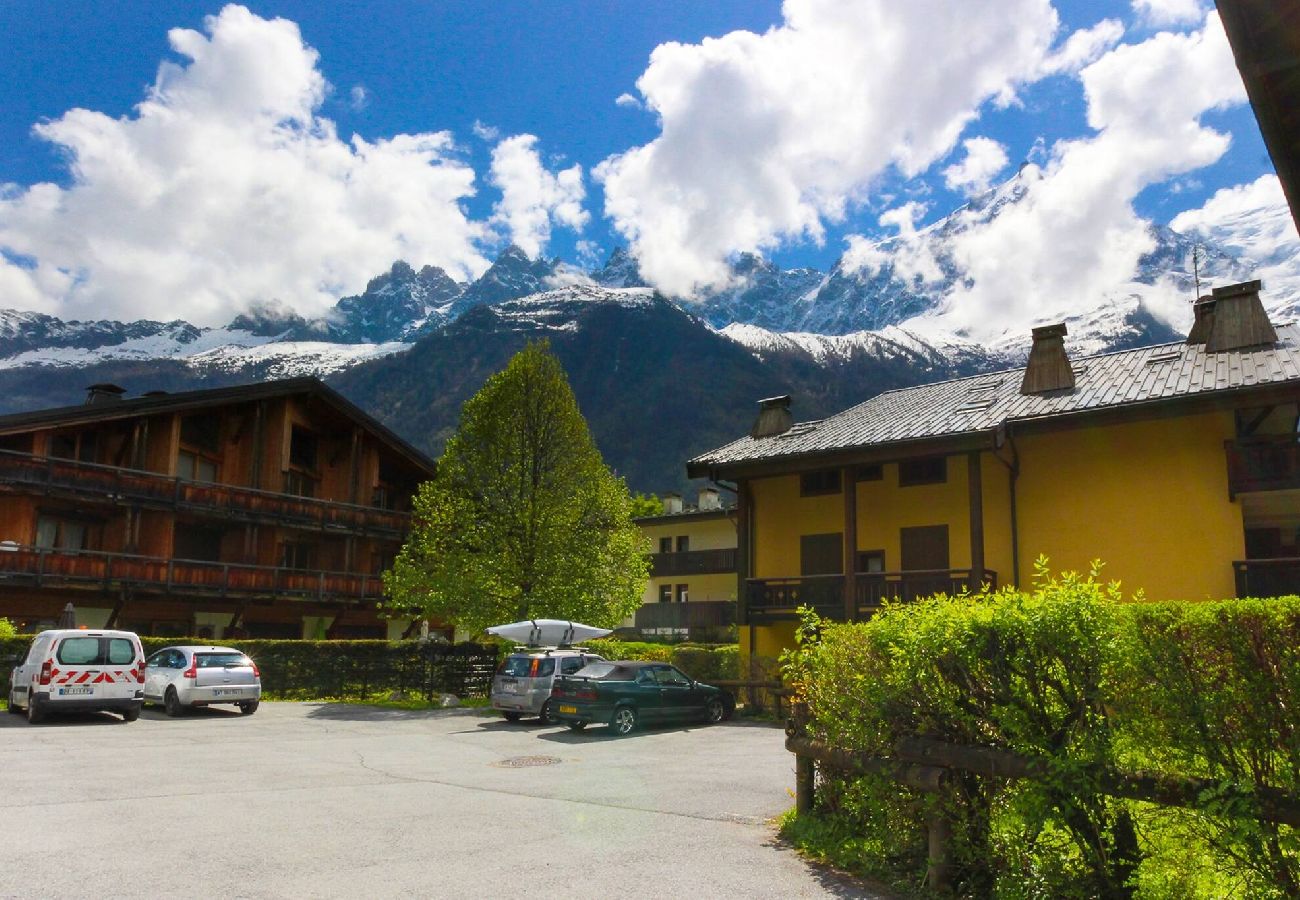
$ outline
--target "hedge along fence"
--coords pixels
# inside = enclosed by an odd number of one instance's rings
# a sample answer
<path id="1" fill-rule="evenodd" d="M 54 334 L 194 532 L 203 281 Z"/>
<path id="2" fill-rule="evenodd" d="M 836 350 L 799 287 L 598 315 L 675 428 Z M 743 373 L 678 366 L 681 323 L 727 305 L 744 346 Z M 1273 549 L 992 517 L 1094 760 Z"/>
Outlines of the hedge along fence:
<path id="1" fill-rule="evenodd" d="M 440 644 L 429 642 L 258 640 L 225 640 L 220 645 L 239 649 L 258 662 L 265 694 L 276 699 L 360 699 L 391 692 L 431 699 L 442 692 L 475 697 L 487 696 L 498 661 L 510 648 L 501 644 Z M 670 662 L 692 677 L 704 681 L 734 678 L 738 663 L 737 645 L 701 646 L 594 640 L 585 646 L 607 658 L 655 659 Z M 7 693 L 11 667 L 28 652 L 31 636 L 0 638 L 0 689 Z M 147 655 L 167 646 L 205 643 L 197 638 L 140 638 Z"/>
<path id="2" fill-rule="evenodd" d="M 869 622 L 850 625 L 805 621 L 802 646 L 787 658 L 787 673 L 803 706 L 805 736 L 842 754 L 841 765 L 821 766 L 816 814 L 791 829 L 817 835 L 837 859 L 899 882 L 920 883 L 931 862 L 946 864 L 956 891 L 974 897 L 1081 897 L 1296 896 L 1300 891 L 1300 839 L 1294 826 L 1278 822 L 1278 804 L 1300 804 L 1300 598 L 1203 603 L 1121 603 L 1117 586 L 1103 586 L 1094 575 L 1052 578 L 1040 568 L 1038 588 L 888 607 Z M 918 748 L 945 748 L 950 757 L 983 752 L 992 766 L 981 772 L 957 766 L 927 784 L 915 765 Z M 1115 797 L 1118 785 L 1173 786 L 1161 804 L 1176 800 L 1188 809 Z M 934 821 L 946 823 L 948 859 L 933 860 L 929 841 Z M 1012 769 L 995 766 L 1031 758 L 1030 777 L 1012 778 Z M 891 761 L 892 767 L 848 772 L 862 758 Z"/>
<path id="3" fill-rule="evenodd" d="M 259 640 L 225 640 L 220 645 L 243 651 L 259 665 L 264 693 L 273 699 L 367 699 L 378 693 L 395 693 L 432 700 L 437 694 L 448 693 L 463 697 L 486 697 L 501 651 L 497 645 L 459 644 L 452 645 L 429 642 Z M 11 666 L 24 657 L 31 643 L 31 636 L 0 639 L 0 685 L 7 695 Z M 146 656 L 166 646 L 209 643 L 198 639 L 141 637 Z"/>

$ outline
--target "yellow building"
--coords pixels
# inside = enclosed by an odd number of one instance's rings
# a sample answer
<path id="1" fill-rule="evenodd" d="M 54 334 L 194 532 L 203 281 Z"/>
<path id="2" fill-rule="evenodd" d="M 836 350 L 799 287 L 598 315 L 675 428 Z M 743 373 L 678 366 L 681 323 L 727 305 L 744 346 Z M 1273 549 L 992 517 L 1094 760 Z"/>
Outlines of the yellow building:
<path id="1" fill-rule="evenodd" d="M 792 423 L 788 396 L 765 400 L 751 435 L 689 461 L 689 475 L 734 482 L 738 495 L 737 577 L 742 651 L 770 657 L 792 642 L 796 606 L 807 605 L 836 620 L 864 619 L 886 598 L 908 599 L 967 586 L 1029 583 L 1037 556 L 1048 556 L 1052 569 L 1086 571 L 1094 558 L 1105 562 L 1104 576 L 1152 599 L 1201 599 L 1300 592 L 1300 442 L 1300 327 L 1271 327 L 1259 298 L 1259 281 L 1217 289 L 1196 305 L 1196 322 L 1187 341 L 1069 360 L 1064 347 L 1065 325 L 1035 329 L 1028 364 L 1020 369 L 890 391 L 822 421 Z"/>
<path id="2" fill-rule="evenodd" d="M 643 636 L 666 636 L 711 639 L 722 636 L 735 622 L 737 589 L 736 570 L 737 537 L 734 506 L 723 506 L 718 489 L 707 487 L 700 490 L 697 507 L 684 506 L 681 496 L 673 492 L 664 496 L 664 513 L 635 520 L 652 547 L 650 578 L 634 622 L 627 623 Z"/>

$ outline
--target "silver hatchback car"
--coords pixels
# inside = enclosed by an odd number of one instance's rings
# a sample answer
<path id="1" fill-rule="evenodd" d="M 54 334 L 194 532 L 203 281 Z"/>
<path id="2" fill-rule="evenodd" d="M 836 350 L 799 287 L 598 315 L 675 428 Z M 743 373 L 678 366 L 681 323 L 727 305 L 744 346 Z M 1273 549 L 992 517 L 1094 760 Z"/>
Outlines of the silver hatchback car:
<path id="1" fill-rule="evenodd" d="M 491 691 L 491 706 L 501 712 L 508 721 L 515 722 L 526 716 L 535 716 L 545 725 L 552 724 L 549 701 L 554 680 L 558 674 L 572 674 L 591 662 L 603 661 L 603 657 L 582 648 L 528 648 L 511 653 L 501 663 L 493 680 Z"/>
<path id="2" fill-rule="evenodd" d="M 145 703 L 162 703 L 168 716 L 179 716 L 188 708 L 220 704 L 235 704 L 245 716 L 254 713 L 259 706 L 261 693 L 260 672 L 256 664 L 243 653 L 232 648 L 215 646 L 178 646 L 161 649 L 146 659 L 143 695 Z"/>

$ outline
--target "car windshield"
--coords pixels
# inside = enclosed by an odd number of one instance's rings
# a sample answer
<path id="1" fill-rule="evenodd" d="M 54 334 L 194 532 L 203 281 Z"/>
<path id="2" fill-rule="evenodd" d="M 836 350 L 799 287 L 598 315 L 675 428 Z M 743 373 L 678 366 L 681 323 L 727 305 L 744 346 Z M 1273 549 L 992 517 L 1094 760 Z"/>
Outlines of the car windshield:
<path id="1" fill-rule="evenodd" d="M 134 662 L 136 656 L 134 643 L 130 639 L 120 638 L 106 638 L 95 636 L 77 636 L 63 639 L 59 644 L 56 656 L 58 662 L 64 665 L 128 665 Z"/>
<path id="2" fill-rule="evenodd" d="M 553 675 L 555 667 L 555 659 L 548 657 L 509 656 L 502 664 L 498 674 L 515 677 L 547 677 Z"/>
<path id="3" fill-rule="evenodd" d="M 212 668 L 242 666 L 247 666 L 251 664 L 242 653 L 234 652 L 224 653 L 202 653 L 194 655 L 197 668 Z"/>
<path id="4" fill-rule="evenodd" d="M 595 679 L 604 679 L 614 681 L 631 680 L 633 676 L 633 670 L 607 662 L 593 662 L 576 672 L 574 677 L 579 677 Z"/>

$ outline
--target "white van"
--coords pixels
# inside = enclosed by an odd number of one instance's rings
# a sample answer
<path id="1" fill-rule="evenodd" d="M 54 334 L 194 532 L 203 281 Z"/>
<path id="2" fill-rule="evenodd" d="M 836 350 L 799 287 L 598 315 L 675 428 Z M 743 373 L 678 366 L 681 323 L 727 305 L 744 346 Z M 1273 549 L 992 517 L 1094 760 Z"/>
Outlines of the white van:
<path id="1" fill-rule="evenodd" d="M 145 662 L 140 640 L 134 632 L 106 630 L 62 629 L 41 632 L 34 640 L 25 659 L 12 672 L 7 710 L 15 714 L 24 712 L 33 725 L 51 713 L 79 711 L 110 711 L 120 713 L 127 722 L 136 721 L 142 708 Z"/>

